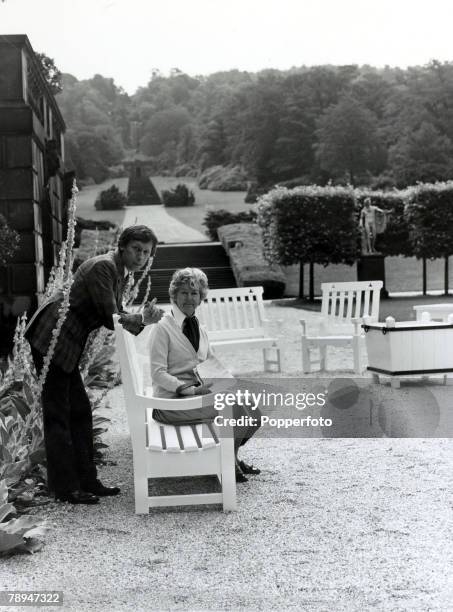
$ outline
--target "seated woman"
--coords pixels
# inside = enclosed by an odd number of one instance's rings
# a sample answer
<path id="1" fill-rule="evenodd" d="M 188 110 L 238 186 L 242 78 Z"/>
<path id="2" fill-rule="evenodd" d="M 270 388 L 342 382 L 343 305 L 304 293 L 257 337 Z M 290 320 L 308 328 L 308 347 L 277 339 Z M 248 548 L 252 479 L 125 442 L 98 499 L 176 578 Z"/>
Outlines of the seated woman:
<path id="1" fill-rule="evenodd" d="M 194 312 L 208 292 L 208 279 L 202 270 L 195 268 L 186 268 L 175 271 L 170 284 L 169 293 L 173 311 L 165 315 L 154 327 L 150 336 L 150 357 L 154 396 L 171 398 L 211 393 L 210 389 L 202 384 L 194 369 L 201 363 L 213 355 L 205 328 L 199 324 Z M 212 421 L 219 414 L 212 405 L 198 409 L 175 411 L 153 410 L 153 419 L 164 424 L 187 425 Z M 260 470 L 238 459 L 238 449 L 251 438 L 260 425 L 234 428 L 234 440 L 236 463 L 236 481 L 247 482 L 246 474 L 258 474 Z M 253 416 L 259 424 L 261 415 L 258 410 L 250 411 L 245 406 L 233 406 L 233 417 Z"/>

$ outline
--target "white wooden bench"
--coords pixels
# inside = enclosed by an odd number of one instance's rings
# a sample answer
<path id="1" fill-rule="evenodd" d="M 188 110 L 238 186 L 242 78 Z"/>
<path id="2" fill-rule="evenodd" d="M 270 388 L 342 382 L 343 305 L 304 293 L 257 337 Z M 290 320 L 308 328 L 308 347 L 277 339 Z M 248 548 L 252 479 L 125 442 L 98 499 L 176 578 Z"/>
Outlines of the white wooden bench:
<path id="1" fill-rule="evenodd" d="M 216 347 L 263 348 L 264 366 L 265 371 L 281 372 L 280 349 L 277 343 L 277 339 L 268 335 L 266 327 L 269 322 L 265 315 L 263 299 L 263 287 L 253 287 L 232 288 L 224 289 L 211 289 L 205 299 L 197 310 L 197 316 L 202 324 L 206 325 L 211 346 L 214 350 Z M 271 358 L 274 351 L 275 358 Z"/>
<path id="2" fill-rule="evenodd" d="M 236 510 L 236 491 L 233 431 L 222 426 L 223 437 L 220 437 L 213 426 L 173 426 L 160 424 L 152 419 L 152 409 L 171 410 L 188 410 L 203 407 L 207 396 L 198 396 L 181 399 L 168 399 L 152 397 L 152 388 L 144 389 L 143 360 L 136 350 L 135 337 L 123 329 L 118 320 L 119 316 L 114 315 L 116 346 L 120 364 L 125 404 L 132 443 L 135 497 L 135 511 L 139 514 L 147 514 L 150 507 L 182 505 L 215 504 L 223 504 L 224 511 Z M 147 479 L 156 478 L 209 475 L 217 475 L 221 488 L 221 493 L 211 493 L 176 495 L 163 495 L 149 496 Z M 225 407 L 221 414 L 225 417 L 231 416 L 226 410 L 232 407 Z"/>
<path id="3" fill-rule="evenodd" d="M 301 319 L 302 331 L 302 368 L 305 373 L 311 373 L 311 367 L 310 348 L 319 348 L 320 356 L 320 370 L 326 370 L 326 349 L 328 345 L 335 346 L 352 346 L 355 374 L 361 374 L 363 369 L 360 356 L 360 339 L 364 337 L 361 329 L 362 317 L 367 316 L 369 322 L 378 321 L 379 315 L 380 291 L 383 285 L 383 281 L 364 281 L 360 282 L 321 283 L 322 294 L 321 321 L 316 335 L 308 335 L 306 320 Z"/>

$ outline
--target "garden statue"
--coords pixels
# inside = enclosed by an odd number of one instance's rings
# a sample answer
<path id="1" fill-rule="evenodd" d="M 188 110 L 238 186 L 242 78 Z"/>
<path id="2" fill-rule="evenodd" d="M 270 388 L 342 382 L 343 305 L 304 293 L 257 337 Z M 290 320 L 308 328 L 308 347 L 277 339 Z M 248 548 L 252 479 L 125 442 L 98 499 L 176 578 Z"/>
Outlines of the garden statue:
<path id="1" fill-rule="evenodd" d="M 387 223 L 387 215 L 389 215 L 391 211 L 382 210 L 378 207 L 371 204 L 371 200 L 368 196 L 364 201 L 364 206 L 362 209 L 360 216 L 360 226 L 362 233 L 362 254 L 376 254 L 375 246 L 375 242 L 377 234 L 381 233 L 385 230 Z"/>

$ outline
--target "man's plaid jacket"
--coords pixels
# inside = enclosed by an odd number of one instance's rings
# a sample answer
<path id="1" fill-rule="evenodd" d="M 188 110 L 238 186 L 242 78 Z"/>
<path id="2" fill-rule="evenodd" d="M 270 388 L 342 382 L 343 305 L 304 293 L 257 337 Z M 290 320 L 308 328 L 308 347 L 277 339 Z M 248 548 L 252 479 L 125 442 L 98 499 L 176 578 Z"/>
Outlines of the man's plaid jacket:
<path id="1" fill-rule="evenodd" d="M 52 362 L 68 373 L 74 370 L 78 364 L 88 336 L 90 332 L 102 326 L 113 329 L 112 315 L 122 311 L 121 299 L 125 284 L 125 271 L 118 252 L 96 256 L 83 262 L 76 271 L 71 288 L 69 309 L 59 335 Z M 43 355 L 46 355 L 58 318 L 58 310 L 63 300 L 61 292 L 47 300 L 37 311 L 27 327 L 26 337 L 32 346 Z"/>

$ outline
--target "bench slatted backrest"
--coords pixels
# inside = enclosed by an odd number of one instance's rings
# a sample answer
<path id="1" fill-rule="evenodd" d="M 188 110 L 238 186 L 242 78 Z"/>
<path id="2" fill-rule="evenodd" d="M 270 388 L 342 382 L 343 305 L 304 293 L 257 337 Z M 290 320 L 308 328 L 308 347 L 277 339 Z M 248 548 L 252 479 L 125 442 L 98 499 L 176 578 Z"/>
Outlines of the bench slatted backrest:
<path id="1" fill-rule="evenodd" d="M 196 315 L 202 324 L 206 325 L 211 341 L 228 339 L 229 337 L 240 338 L 248 338 L 264 336 L 264 325 L 265 315 L 262 297 L 263 287 L 245 287 L 241 288 L 221 289 L 210 290 L 208 296 L 201 304 Z"/>
<path id="2" fill-rule="evenodd" d="M 322 302 L 321 313 L 323 318 L 326 322 L 333 322 L 336 324 L 346 324 L 350 322 L 352 318 L 360 318 L 367 315 L 371 317 L 372 320 L 377 321 L 379 317 L 380 291 L 383 285 L 383 281 L 360 281 L 362 282 L 328 283 L 322 283 L 321 287 L 322 291 Z"/>

